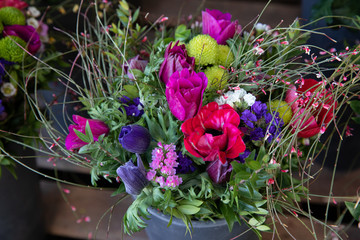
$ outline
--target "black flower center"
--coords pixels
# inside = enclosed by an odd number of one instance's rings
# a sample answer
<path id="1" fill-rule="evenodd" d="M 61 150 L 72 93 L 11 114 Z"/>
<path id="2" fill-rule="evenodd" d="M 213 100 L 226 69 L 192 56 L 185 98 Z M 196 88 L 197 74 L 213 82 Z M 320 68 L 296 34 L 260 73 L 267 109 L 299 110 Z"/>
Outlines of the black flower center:
<path id="1" fill-rule="evenodd" d="M 205 133 L 210 134 L 213 136 L 218 136 L 223 134 L 223 132 L 215 129 L 206 129 Z"/>

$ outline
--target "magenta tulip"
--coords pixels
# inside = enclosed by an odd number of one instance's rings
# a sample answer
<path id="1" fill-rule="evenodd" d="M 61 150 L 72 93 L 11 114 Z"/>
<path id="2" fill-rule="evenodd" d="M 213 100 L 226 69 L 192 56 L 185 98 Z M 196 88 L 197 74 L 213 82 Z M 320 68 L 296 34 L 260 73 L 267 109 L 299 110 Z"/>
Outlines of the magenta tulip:
<path id="1" fill-rule="evenodd" d="M 163 64 L 162 62 L 159 72 L 159 76 L 160 80 L 166 84 L 169 80 L 172 74 L 177 71 L 181 71 L 182 69 L 186 68 L 190 70 L 194 69 L 195 63 L 195 58 L 187 56 L 187 52 L 184 44 L 179 45 L 179 42 L 176 42 L 174 46 L 172 42 L 169 44 L 165 52 Z"/>
<path id="2" fill-rule="evenodd" d="M 236 31 L 238 23 L 237 21 L 231 22 L 231 14 L 227 13 L 225 13 L 225 14 L 218 10 L 212 10 L 206 9 L 206 11 L 202 11 L 202 18 L 203 34 L 207 34 L 214 38 L 217 42 L 219 44 L 224 45 L 226 44 L 226 40 L 233 37 Z"/>
<path id="3" fill-rule="evenodd" d="M 167 84 L 165 93 L 169 106 L 170 110 L 175 117 L 181 121 L 184 121 L 191 118 L 195 116 L 201 107 L 202 104 L 203 94 L 207 86 L 208 81 L 205 74 L 201 72 L 197 73 L 193 71 L 189 71 L 186 67 L 181 72 L 177 71 L 171 76 Z"/>
<path id="4" fill-rule="evenodd" d="M 18 25 L 11 25 L 9 26 L 4 26 L 3 35 L 6 36 L 16 36 L 20 38 L 26 42 L 28 51 L 32 54 L 34 54 L 40 49 L 41 45 L 40 37 L 38 33 L 36 31 L 34 27 L 27 25 L 28 26 Z"/>
<path id="5" fill-rule="evenodd" d="M 85 118 L 78 115 L 73 115 L 73 121 L 76 123 L 69 126 L 69 133 L 66 138 L 65 143 L 66 149 L 70 150 L 74 150 L 82 147 L 83 146 L 88 144 L 80 139 L 76 134 L 74 130 L 75 129 L 79 131 L 84 134 L 85 134 L 86 121 L 87 122 L 88 120 L 93 137 L 93 140 L 96 141 L 98 140 L 99 136 L 104 134 L 107 135 L 109 131 L 108 127 L 103 121 Z"/>
<path id="6" fill-rule="evenodd" d="M 124 71 L 125 75 L 126 73 L 130 79 L 134 80 L 135 78 L 131 70 L 134 69 L 139 70 L 143 72 L 145 69 L 148 63 L 148 61 L 144 60 L 138 55 L 128 60 L 128 63 L 123 66 Z"/>

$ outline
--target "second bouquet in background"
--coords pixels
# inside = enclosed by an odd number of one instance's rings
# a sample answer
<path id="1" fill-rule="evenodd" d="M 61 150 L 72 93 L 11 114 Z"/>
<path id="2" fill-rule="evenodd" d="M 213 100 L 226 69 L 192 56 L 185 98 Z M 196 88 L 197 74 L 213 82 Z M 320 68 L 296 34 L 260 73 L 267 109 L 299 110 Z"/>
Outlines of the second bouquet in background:
<path id="1" fill-rule="evenodd" d="M 118 182 L 119 187 L 114 195 L 126 192 L 134 197 L 134 201 L 124 216 L 124 231 L 129 234 L 146 227 L 145 219 L 156 209 L 169 217 L 168 225 L 180 219 L 185 226 L 184 231 L 195 234 L 194 223 L 221 220 L 226 221 L 230 233 L 237 222 L 245 224 L 261 237 L 261 231 L 274 231 L 278 211 L 311 217 L 311 213 L 300 209 L 297 202 L 310 197 L 307 186 L 312 181 L 311 166 L 314 161 L 320 162 L 319 153 L 326 150 L 328 140 L 321 137 L 324 132 L 331 132 L 329 125 L 339 119 L 341 107 L 358 94 L 356 88 L 359 84 L 357 61 L 357 50 L 349 50 L 336 54 L 325 50 L 321 57 L 314 56 L 305 42 L 310 33 L 301 28 L 296 19 L 291 26 L 272 28 L 265 24 L 257 23 L 245 29 L 229 14 L 207 9 L 203 11 L 200 22 L 193 20 L 191 25 L 166 26 L 167 17 L 161 17 L 151 24 L 140 26 L 137 22 L 140 10 L 132 11 L 126 1 L 121 1 L 116 13 L 119 21 L 105 22 L 97 21 L 77 37 L 76 46 L 79 51 L 74 67 L 81 64 L 83 73 L 82 85 L 67 76 L 69 91 L 83 110 L 70 117 L 73 121 L 65 135 L 45 123 L 50 137 L 43 140 L 56 157 L 90 169 L 93 185 L 101 178 Z M 324 62 L 332 62 L 334 67 L 326 68 L 334 73 L 328 78 L 322 72 Z M 74 106 L 74 101 L 63 104 Z"/>

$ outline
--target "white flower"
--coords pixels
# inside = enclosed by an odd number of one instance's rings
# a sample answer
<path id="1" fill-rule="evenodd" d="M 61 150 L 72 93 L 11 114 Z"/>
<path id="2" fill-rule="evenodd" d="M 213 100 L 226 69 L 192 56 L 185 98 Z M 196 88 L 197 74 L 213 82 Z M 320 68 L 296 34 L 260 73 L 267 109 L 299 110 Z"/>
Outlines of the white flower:
<path id="1" fill-rule="evenodd" d="M 6 82 L 5 84 L 4 82 L 1 88 L 1 93 L 6 97 L 11 97 L 15 95 L 16 95 L 17 90 L 12 83 Z"/>
<path id="2" fill-rule="evenodd" d="M 256 99 L 256 97 L 249 93 L 248 93 L 243 97 L 245 98 L 243 98 L 245 102 L 246 102 L 249 107 L 250 107 L 255 103 Z"/>
<path id="3" fill-rule="evenodd" d="M 246 91 L 243 89 L 238 89 L 240 90 L 229 91 L 224 94 L 224 95 L 214 100 L 220 105 L 224 104 L 228 104 L 232 107 L 234 107 L 234 105 L 236 102 L 240 102 L 242 98 L 246 95 Z"/>
<path id="4" fill-rule="evenodd" d="M 41 13 L 40 12 L 36 7 L 30 6 L 32 7 L 28 7 L 28 11 L 27 12 L 29 16 L 34 17 L 35 17 L 35 18 L 40 16 Z"/>
<path id="5" fill-rule="evenodd" d="M 28 19 L 27 20 L 27 25 L 29 25 L 35 28 L 36 30 L 39 26 L 39 22 L 34 18 L 30 18 Z"/>
<path id="6" fill-rule="evenodd" d="M 271 28 L 269 25 L 260 23 L 258 23 L 255 25 L 255 29 L 260 32 L 264 32 L 264 31 L 268 32 Z"/>
<path id="7" fill-rule="evenodd" d="M 220 105 L 226 104 L 227 103 L 225 97 L 223 96 L 221 96 L 217 98 L 216 97 L 215 102 L 218 103 Z"/>
<path id="8" fill-rule="evenodd" d="M 244 89 L 240 89 L 238 90 L 234 90 L 234 94 L 232 95 L 234 95 L 239 99 L 243 98 L 246 94 L 247 93 Z"/>

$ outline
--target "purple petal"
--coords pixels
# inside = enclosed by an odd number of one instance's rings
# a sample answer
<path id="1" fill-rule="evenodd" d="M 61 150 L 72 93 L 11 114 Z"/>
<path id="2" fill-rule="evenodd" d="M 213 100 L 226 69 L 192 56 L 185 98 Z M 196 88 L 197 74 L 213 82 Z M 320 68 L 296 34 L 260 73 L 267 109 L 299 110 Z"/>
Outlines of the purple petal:
<path id="1" fill-rule="evenodd" d="M 122 127 L 122 128 L 119 135 L 119 141 L 121 145 L 122 145 L 124 149 L 130 152 L 137 153 L 142 154 L 140 153 L 145 153 L 148 148 L 150 144 L 151 138 L 149 131 L 145 128 L 139 125 L 130 125 Z"/>
<path id="2" fill-rule="evenodd" d="M 171 76 L 167 84 L 165 93 L 169 106 L 170 110 L 175 117 L 181 121 L 194 117 L 199 110 L 202 104 L 203 94 L 206 88 L 207 84 L 207 79 L 204 73 L 196 73 L 193 71 L 190 72 L 188 69 L 184 68 L 181 72 L 177 71 Z"/>
<path id="3" fill-rule="evenodd" d="M 218 44 L 224 45 L 226 44 L 226 40 L 233 37 L 236 31 L 237 21 L 232 23 L 231 23 L 224 29 L 223 30 L 216 40 Z"/>
<path id="4" fill-rule="evenodd" d="M 69 134 L 67 136 L 65 140 L 65 145 L 68 150 L 72 150 L 77 149 L 87 144 L 87 143 L 79 139 L 74 130 L 75 129 L 85 134 L 86 123 L 88 120 L 90 127 L 91 131 L 94 138 L 94 141 L 97 141 L 99 136 L 103 134 L 108 134 L 109 130 L 108 126 L 103 122 L 99 120 L 89 119 L 87 119 L 78 115 L 73 115 L 73 120 L 76 124 L 70 124 L 68 130 L 69 130 Z"/>
<path id="5" fill-rule="evenodd" d="M 172 47 L 172 44 L 174 43 L 170 43 L 167 48 L 164 55 L 164 60 L 160 67 L 159 74 L 159 76 L 160 80 L 166 84 L 169 80 L 172 74 L 177 71 L 181 71 L 184 68 L 191 70 L 194 68 L 195 64 L 195 58 L 187 56 L 187 52 L 184 44 L 178 46 L 179 42 L 178 40 Z"/>
<path id="6" fill-rule="evenodd" d="M 214 38 L 215 39 L 219 34 L 221 30 L 221 28 L 217 21 L 212 15 L 207 12 L 202 11 L 202 23 L 203 23 L 202 27 L 203 31 L 202 32 L 203 34 L 207 34 Z"/>
<path id="7" fill-rule="evenodd" d="M 222 19 L 226 20 L 231 21 L 231 17 L 232 17 L 230 13 L 225 13 L 225 14 L 220 11 L 216 9 L 211 10 L 207 9 L 206 8 L 206 12 L 213 16 L 216 20 Z"/>
<path id="8" fill-rule="evenodd" d="M 214 182 L 219 184 L 224 182 L 227 181 L 230 176 L 230 174 L 232 170 L 232 166 L 227 162 L 226 161 L 223 165 L 219 159 L 209 163 L 207 170 L 209 176 L 212 180 Z"/>
<path id="9" fill-rule="evenodd" d="M 116 171 L 118 175 L 121 179 L 125 185 L 126 191 L 128 193 L 132 195 L 139 195 L 144 187 L 146 187 L 149 182 L 146 177 L 146 173 L 144 169 L 143 164 L 140 157 L 138 155 L 137 158 L 137 162 L 138 166 L 134 165 L 131 160 L 125 163 L 125 165 L 119 167 Z"/>
<path id="10" fill-rule="evenodd" d="M 15 36 L 19 37 L 24 40 L 27 44 L 28 51 L 32 54 L 34 54 L 40 49 L 41 45 L 40 37 L 38 33 L 36 31 L 34 27 L 27 25 L 26 26 L 20 25 L 13 25 L 9 26 L 4 26 L 3 35 L 6 36 L 10 35 L 11 36 Z"/>
<path id="11" fill-rule="evenodd" d="M 69 128 L 69 133 L 66 138 L 65 141 L 65 145 L 66 149 L 71 150 L 77 149 L 82 147 L 83 146 L 87 144 L 87 143 L 80 140 L 74 131 L 74 129 L 78 130 L 76 127 L 76 125 L 70 125 Z"/>

